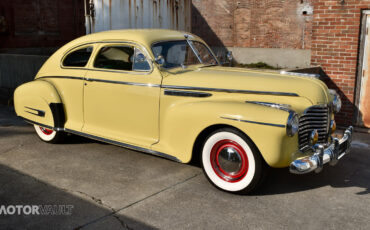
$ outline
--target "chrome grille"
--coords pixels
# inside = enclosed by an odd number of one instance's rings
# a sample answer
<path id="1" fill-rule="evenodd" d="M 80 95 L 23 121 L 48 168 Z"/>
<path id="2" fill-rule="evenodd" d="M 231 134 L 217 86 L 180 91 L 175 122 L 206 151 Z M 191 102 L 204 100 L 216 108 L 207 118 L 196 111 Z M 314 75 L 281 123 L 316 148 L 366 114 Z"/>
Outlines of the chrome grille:
<path id="1" fill-rule="evenodd" d="M 299 129 L 298 133 L 299 141 L 299 146 L 301 150 L 308 146 L 309 137 L 311 133 L 316 128 L 319 134 L 319 139 L 318 143 L 322 144 L 327 142 L 328 138 L 329 118 L 329 110 L 328 106 L 318 105 L 320 106 L 312 106 L 305 110 L 304 114 L 300 117 L 299 122 Z"/>

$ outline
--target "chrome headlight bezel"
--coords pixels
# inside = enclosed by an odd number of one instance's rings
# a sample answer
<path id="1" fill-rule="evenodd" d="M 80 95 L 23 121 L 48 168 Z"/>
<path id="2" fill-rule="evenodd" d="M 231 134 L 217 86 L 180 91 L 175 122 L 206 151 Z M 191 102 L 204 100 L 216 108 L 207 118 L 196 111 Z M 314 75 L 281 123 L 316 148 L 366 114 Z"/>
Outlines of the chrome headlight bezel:
<path id="1" fill-rule="evenodd" d="M 338 113 L 341 110 L 342 102 L 340 98 L 340 96 L 335 90 L 331 89 L 329 91 L 332 96 L 333 96 L 333 100 L 331 104 L 332 110 L 333 108 L 334 113 Z"/>
<path id="2" fill-rule="evenodd" d="M 299 127 L 299 115 L 294 112 L 290 112 L 289 115 L 286 126 L 286 131 L 287 135 L 291 137 L 298 133 Z"/>

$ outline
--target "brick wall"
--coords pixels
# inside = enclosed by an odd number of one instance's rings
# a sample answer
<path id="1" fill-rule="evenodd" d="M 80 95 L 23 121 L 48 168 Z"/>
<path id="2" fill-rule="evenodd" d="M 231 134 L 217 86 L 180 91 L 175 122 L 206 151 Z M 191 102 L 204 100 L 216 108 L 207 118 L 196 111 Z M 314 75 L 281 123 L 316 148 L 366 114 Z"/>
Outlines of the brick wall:
<path id="1" fill-rule="evenodd" d="M 311 0 L 302 2 L 295 0 L 193 0 L 192 13 L 192 32 L 200 36 L 213 46 L 240 47 L 267 48 L 280 48 L 309 49 L 311 46 L 311 25 L 312 15 L 309 15 Z M 302 14 L 305 10 L 307 14 Z"/>
<path id="2" fill-rule="evenodd" d="M 337 116 L 338 123 L 343 124 L 349 124 L 353 121 L 353 117 L 355 108 L 354 103 L 356 75 L 359 50 L 359 45 L 361 17 L 361 10 L 370 8 L 370 1 L 366 0 L 345 0 L 343 4 L 338 0 L 314 0 L 314 17 L 312 27 L 312 56 L 311 61 L 312 65 L 320 65 L 329 77 L 328 84 L 332 87 L 339 89 L 343 102 L 342 112 Z"/>

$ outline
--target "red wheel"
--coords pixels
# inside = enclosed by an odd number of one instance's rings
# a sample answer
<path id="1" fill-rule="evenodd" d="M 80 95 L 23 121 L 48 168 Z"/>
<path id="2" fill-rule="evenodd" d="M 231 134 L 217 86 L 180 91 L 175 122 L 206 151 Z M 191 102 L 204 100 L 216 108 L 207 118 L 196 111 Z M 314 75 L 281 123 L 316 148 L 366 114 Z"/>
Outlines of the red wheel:
<path id="1" fill-rule="evenodd" d="M 205 141 L 202 150 L 202 155 L 201 160 L 204 171 L 209 181 L 218 188 L 229 192 L 240 193 L 247 193 L 257 189 L 262 182 L 266 173 L 265 166 L 266 166 L 258 150 L 252 142 L 242 132 L 229 128 L 224 128 L 215 131 L 208 136 Z"/>
<path id="2" fill-rule="evenodd" d="M 39 129 L 46 135 L 51 135 L 54 131 L 43 127 L 39 126 Z"/>
<path id="3" fill-rule="evenodd" d="M 46 142 L 55 143 L 61 142 L 63 140 L 65 133 L 58 131 L 52 130 L 38 125 L 34 125 L 35 130 L 38 135 L 40 139 Z"/>
<path id="4" fill-rule="evenodd" d="M 233 182 L 231 183 L 237 182 L 244 178 L 247 173 L 248 169 L 248 158 L 246 153 L 242 147 L 236 142 L 228 139 L 224 139 L 216 143 L 211 150 L 210 159 L 213 169 L 217 175 L 222 179 L 228 182 Z"/>

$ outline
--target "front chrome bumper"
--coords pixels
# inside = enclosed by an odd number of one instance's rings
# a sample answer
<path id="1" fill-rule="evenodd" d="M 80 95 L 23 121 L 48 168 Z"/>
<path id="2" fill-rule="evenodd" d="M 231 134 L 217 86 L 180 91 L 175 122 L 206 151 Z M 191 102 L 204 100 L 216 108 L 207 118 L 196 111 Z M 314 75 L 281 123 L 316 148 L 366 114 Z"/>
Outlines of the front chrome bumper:
<path id="1" fill-rule="evenodd" d="M 295 160 L 290 165 L 290 172 L 294 174 L 303 174 L 308 173 L 312 171 L 319 173 L 323 169 L 323 165 L 327 163 L 333 166 L 333 165 L 337 164 L 338 160 L 342 158 L 345 155 L 349 153 L 350 148 L 352 139 L 353 127 L 351 126 L 346 129 L 343 136 L 340 140 L 336 138 L 333 138 L 333 142 L 325 148 L 322 144 L 315 147 L 313 155 Z"/>

